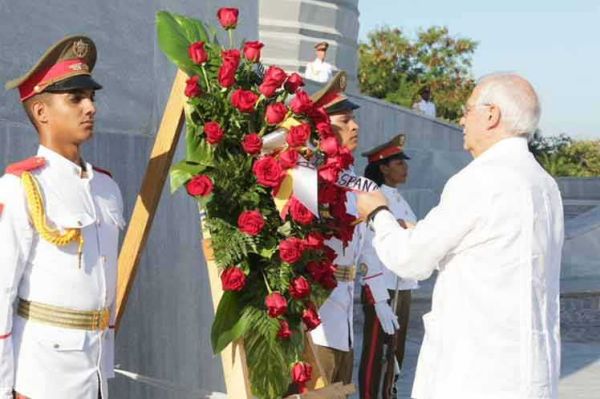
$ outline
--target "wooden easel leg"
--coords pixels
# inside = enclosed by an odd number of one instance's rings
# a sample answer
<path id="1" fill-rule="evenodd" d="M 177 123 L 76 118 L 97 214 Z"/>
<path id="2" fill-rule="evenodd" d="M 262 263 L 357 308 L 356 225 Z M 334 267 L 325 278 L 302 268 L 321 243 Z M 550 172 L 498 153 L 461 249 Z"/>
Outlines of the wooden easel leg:
<path id="1" fill-rule="evenodd" d="M 116 308 L 116 323 L 115 327 L 117 331 L 124 313 L 130 291 L 134 281 L 142 251 L 145 245 L 172 161 L 179 138 L 184 119 L 184 107 L 187 99 L 184 94 L 186 74 L 178 69 L 161 122 L 142 184 L 123 243 L 118 260 L 118 274 Z"/>

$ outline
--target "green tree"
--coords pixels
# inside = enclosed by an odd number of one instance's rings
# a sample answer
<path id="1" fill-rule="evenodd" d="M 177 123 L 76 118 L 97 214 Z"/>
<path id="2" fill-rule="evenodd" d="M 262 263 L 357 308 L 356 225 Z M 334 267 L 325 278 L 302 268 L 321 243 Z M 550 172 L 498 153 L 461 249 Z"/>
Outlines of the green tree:
<path id="1" fill-rule="evenodd" d="M 422 88 L 426 86 L 431 89 L 433 100 L 436 105 L 438 116 L 452 122 L 457 122 L 461 115 L 461 107 L 467 99 L 475 84 L 471 74 L 472 56 L 477 46 L 476 42 L 470 39 L 456 37 L 450 34 L 447 28 L 435 26 L 418 32 L 416 39 L 411 39 L 401 29 L 385 27 L 369 32 L 367 41 L 359 44 L 359 62 L 358 79 L 361 91 L 365 94 L 407 107 L 411 107 Z"/>
<path id="2" fill-rule="evenodd" d="M 600 140 L 574 140 L 564 133 L 557 136 L 551 136 L 545 137 L 537 130 L 529 144 L 529 149 L 535 156 L 538 161 L 551 175 L 559 177 L 566 176 L 583 177 L 600 176 Z"/>

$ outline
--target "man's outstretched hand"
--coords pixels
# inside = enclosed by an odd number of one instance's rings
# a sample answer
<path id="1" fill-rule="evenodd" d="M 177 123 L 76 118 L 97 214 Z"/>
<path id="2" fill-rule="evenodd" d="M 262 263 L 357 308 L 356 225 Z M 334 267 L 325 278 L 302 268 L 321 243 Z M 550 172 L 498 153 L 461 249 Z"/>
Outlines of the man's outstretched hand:
<path id="1" fill-rule="evenodd" d="M 381 191 L 375 191 L 371 192 L 356 192 L 357 200 L 357 206 L 360 217 L 366 219 L 372 211 L 379 207 L 388 205 L 387 200 Z"/>

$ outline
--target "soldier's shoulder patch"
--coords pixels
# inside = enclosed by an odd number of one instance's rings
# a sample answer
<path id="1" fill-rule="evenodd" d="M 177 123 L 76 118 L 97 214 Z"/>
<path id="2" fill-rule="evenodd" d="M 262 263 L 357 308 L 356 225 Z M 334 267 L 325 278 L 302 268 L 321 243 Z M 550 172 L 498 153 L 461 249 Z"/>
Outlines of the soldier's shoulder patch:
<path id="1" fill-rule="evenodd" d="M 112 178 L 113 177 L 111 172 L 105 169 L 98 167 L 94 165 L 92 165 L 93 170 L 100 173 L 107 175 Z"/>
<path id="2" fill-rule="evenodd" d="M 5 168 L 5 173 L 10 174 L 17 176 L 21 176 L 22 173 L 26 171 L 31 171 L 39 168 L 45 166 L 46 162 L 45 158 L 41 157 L 34 156 L 18 162 L 8 165 L 6 169 Z"/>

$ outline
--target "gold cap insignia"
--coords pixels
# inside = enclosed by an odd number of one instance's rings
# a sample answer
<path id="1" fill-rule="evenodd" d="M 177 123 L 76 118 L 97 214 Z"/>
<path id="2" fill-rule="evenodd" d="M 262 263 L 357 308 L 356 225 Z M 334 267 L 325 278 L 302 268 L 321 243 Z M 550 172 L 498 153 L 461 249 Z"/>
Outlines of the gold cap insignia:
<path id="1" fill-rule="evenodd" d="M 84 40 L 81 39 L 74 42 L 73 45 L 72 49 L 74 53 L 77 57 L 82 58 L 86 56 L 89 50 L 89 44 L 84 41 Z"/>
<path id="2" fill-rule="evenodd" d="M 347 83 L 347 78 L 345 74 L 343 74 L 340 78 L 339 82 L 340 88 L 343 91 L 345 91 Z"/>

